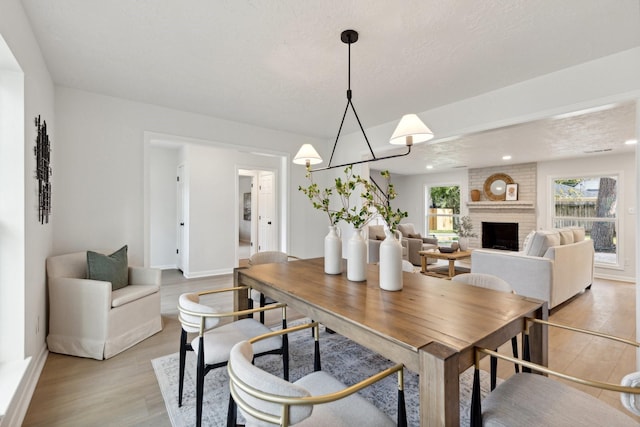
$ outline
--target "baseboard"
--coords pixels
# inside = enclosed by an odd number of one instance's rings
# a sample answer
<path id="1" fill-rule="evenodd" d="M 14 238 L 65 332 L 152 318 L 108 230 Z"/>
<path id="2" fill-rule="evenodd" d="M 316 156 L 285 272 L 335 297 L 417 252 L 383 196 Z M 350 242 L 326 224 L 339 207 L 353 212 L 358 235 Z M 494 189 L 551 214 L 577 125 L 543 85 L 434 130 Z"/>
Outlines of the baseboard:
<path id="1" fill-rule="evenodd" d="M 41 350 L 36 358 L 32 358 L 22 379 L 4 416 L 0 422 L 0 427 L 6 427 L 22 425 L 34 392 L 48 355 L 47 345 L 43 343 Z"/>
<path id="2" fill-rule="evenodd" d="M 194 278 L 200 278 L 213 276 L 224 275 L 233 273 L 233 269 L 217 269 L 219 270 L 214 270 L 195 272 L 183 273 L 185 278 L 191 279 Z"/>
<path id="3" fill-rule="evenodd" d="M 624 282 L 635 283 L 636 281 L 635 277 L 624 276 L 616 275 L 610 275 L 598 273 L 596 275 L 594 272 L 594 278 L 604 279 L 608 280 L 619 281 Z"/>
<path id="4" fill-rule="evenodd" d="M 159 265 L 151 266 L 151 268 L 155 268 L 163 270 L 176 269 L 177 269 L 177 265 L 175 264 L 171 264 L 173 265 Z"/>

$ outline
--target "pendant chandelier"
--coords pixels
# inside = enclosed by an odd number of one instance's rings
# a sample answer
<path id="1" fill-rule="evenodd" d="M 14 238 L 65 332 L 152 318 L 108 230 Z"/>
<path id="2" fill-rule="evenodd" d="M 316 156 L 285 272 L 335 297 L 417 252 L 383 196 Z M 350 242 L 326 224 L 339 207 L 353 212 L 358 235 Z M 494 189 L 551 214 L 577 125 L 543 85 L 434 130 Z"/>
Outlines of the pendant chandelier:
<path id="1" fill-rule="evenodd" d="M 346 30 L 341 33 L 341 41 L 348 45 L 348 79 L 347 102 L 334 144 L 329 162 L 326 167 L 311 169 L 311 166 L 321 163 L 323 160 L 314 147 L 310 144 L 304 144 L 293 159 L 293 163 L 303 165 L 311 172 L 382 160 L 405 156 L 410 154 L 412 145 L 430 140 L 434 137 L 433 132 L 414 114 L 408 114 L 403 116 L 391 137 L 389 142 L 394 145 L 406 145 L 407 149 L 405 153 L 390 155 L 382 157 L 377 157 L 373 151 L 352 101 L 352 91 L 350 85 L 351 76 L 350 67 L 350 52 L 351 44 L 355 43 L 358 39 L 358 33 L 354 30 Z M 338 165 L 331 165 L 339 139 L 342 128 L 349 108 L 351 108 L 366 142 L 371 155 L 370 159 L 351 162 Z"/>

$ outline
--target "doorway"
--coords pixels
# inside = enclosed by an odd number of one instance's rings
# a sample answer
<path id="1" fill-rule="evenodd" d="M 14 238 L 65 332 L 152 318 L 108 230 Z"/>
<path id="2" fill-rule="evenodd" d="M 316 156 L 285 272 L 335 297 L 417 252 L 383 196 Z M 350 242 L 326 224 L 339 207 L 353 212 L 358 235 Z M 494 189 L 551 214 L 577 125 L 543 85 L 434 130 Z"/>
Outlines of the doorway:
<path id="1" fill-rule="evenodd" d="M 238 226 L 237 253 L 238 265 L 255 253 L 264 251 L 279 250 L 278 239 L 278 229 L 279 219 L 277 205 L 277 194 L 276 175 L 275 171 L 270 170 L 238 169 Z"/>

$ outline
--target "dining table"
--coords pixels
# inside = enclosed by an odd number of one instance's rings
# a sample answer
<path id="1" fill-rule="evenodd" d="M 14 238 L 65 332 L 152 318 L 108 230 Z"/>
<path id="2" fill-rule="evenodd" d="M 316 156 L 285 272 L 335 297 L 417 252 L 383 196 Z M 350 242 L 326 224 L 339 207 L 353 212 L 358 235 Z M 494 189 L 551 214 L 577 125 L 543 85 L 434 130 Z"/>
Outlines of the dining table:
<path id="1" fill-rule="evenodd" d="M 285 303 L 295 311 L 319 322 L 334 331 L 405 367 L 419 375 L 420 426 L 459 426 L 459 375 L 474 364 L 476 347 L 495 349 L 515 336 L 526 331 L 529 335 L 531 361 L 548 366 L 548 334 L 546 325 L 527 323 L 528 318 L 548 319 L 547 302 L 518 295 L 475 287 L 417 273 L 404 272 L 402 277 L 403 285 L 400 291 L 387 291 L 380 288 L 378 265 L 367 264 L 366 281 L 358 282 L 348 281 L 346 274 L 324 274 L 324 258 L 313 258 L 282 263 L 266 264 L 236 269 L 234 275 L 236 284 L 254 289 L 277 301 Z M 247 290 L 235 293 L 234 302 L 235 309 L 245 309 L 248 305 Z"/>

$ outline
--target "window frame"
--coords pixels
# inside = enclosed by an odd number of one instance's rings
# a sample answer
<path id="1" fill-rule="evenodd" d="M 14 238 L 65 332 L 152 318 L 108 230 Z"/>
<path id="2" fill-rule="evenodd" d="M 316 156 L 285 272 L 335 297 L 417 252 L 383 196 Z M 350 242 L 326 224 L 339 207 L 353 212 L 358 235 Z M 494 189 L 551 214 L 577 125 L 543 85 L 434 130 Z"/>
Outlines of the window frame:
<path id="1" fill-rule="evenodd" d="M 612 263 L 598 261 L 597 252 L 594 258 L 594 266 L 598 268 L 614 270 L 624 270 L 624 234 L 623 215 L 620 214 L 624 212 L 622 196 L 623 196 L 623 175 L 621 171 L 598 172 L 589 171 L 582 173 L 575 173 L 551 176 L 550 175 L 548 188 L 550 189 L 549 206 L 549 226 L 554 229 L 557 221 L 572 221 L 577 222 L 581 221 L 602 222 L 609 222 L 614 224 L 616 240 L 616 261 Z M 596 178 L 598 179 L 604 177 L 611 177 L 616 179 L 616 210 L 614 218 L 584 217 L 568 216 L 564 217 L 556 215 L 555 188 L 555 182 L 559 180 L 575 179 Z"/>
<path id="2" fill-rule="evenodd" d="M 451 217 L 454 226 L 459 223 L 460 217 L 464 216 L 462 195 L 463 193 L 463 185 L 459 183 L 447 183 L 443 184 L 439 183 L 424 183 L 423 224 L 426 235 L 432 235 L 431 231 L 429 227 L 429 220 L 431 216 L 438 217 Z M 435 187 L 457 187 L 459 192 L 459 204 L 458 209 L 459 213 L 454 213 L 450 215 L 438 214 L 434 215 L 430 214 L 429 210 L 431 205 L 431 189 Z M 452 231 L 451 239 L 452 241 L 457 240 L 457 234 Z M 433 235 L 438 236 L 438 232 Z M 446 243 L 448 240 L 442 240 Z"/>

